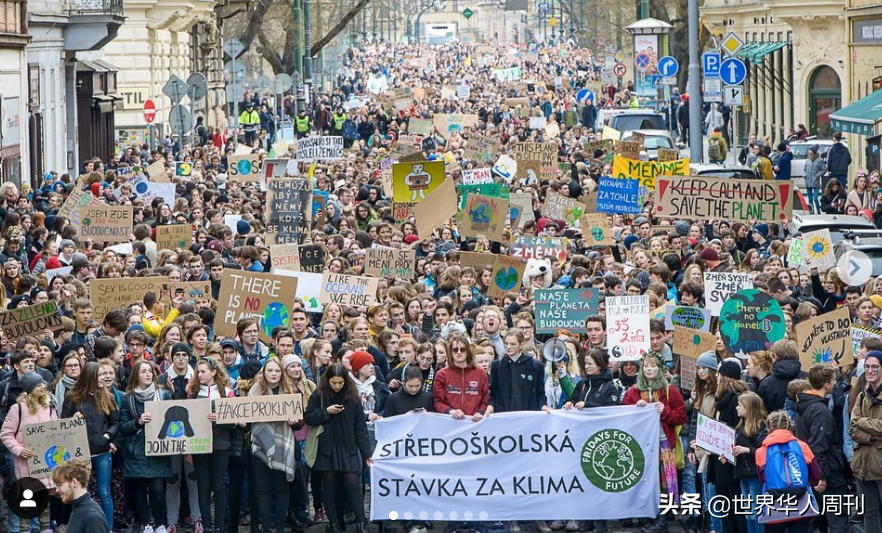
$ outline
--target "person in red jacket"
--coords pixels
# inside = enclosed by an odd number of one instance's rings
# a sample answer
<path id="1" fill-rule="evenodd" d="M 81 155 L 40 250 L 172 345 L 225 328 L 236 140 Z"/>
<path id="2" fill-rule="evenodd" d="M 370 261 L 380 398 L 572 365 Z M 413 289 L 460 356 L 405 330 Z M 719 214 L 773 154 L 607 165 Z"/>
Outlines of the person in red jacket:
<path id="1" fill-rule="evenodd" d="M 481 368 L 477 367 L 475 356 L 467 339 L 457 334 L 450 339 L 450 360 L 448 365 L 440 370 L 435 376 L 433 388 L 434 405 L 436 412 L 448 414 L 457 419 L 462 419 L 469 415 L 475 421 L 482 419 L 489 402 L 490 395 L 487 375 Z"/>
<path id="2" fill-rule="evenodd" d="M 636 383 L 626 392 L 621 405 L 635 405 L 639 407 L 652 406 L 658 411 L 661 423 L 660 450 L 660 475 L 661 491 L 672 495 L 674 502 L 679 500 L 675 449 L 677 436 L 676 427 L 686 423 L 686 414 L 684 401 L 677 387 L 671 387 L 664 376 L 665 361 L 658 352 L 651 350 L 644 354 Z M 666 516 L 658 515 L 653 523 L 641 530 L 645 533 L 666 532 L 668 528 Z"/>

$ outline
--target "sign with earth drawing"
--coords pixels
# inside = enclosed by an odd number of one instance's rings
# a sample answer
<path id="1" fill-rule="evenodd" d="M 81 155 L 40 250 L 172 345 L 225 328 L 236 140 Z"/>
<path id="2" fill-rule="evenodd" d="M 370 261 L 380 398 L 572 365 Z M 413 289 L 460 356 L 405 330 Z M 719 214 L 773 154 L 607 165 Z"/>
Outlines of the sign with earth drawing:
<path id="1" fill-rule="evenodd" d="M 21 426 L 24 446 L 33 451 L 34 455 L 28 462 L 28 474 L 34 478 L 44 478 L 50 476 L 52 471 L 58 466 L 71 460 L 88 460 L 90 456 L 88 439 L 85 420 L 69 418 Z"/>
<path id="2" fill-rule="evenodd" d="M 783 311 L 779 303 L 766 293 L 755 289 L 748 289 L 737 292 L 724 303 L 720 312 L 720 333 L 724 344 L 731 353 L 744 359 L 750 352 L 769 349 L 773 343 L 784 338 L 786 329 Z"/>
<path id="3" fill-rule="evenodd" d="M 517 258 L 501 255 L 497 255 L 492 270 L 492 282 L 488 290 L 488 295 L 492 298 L 502 298 L 507 292 L 517 292 L 520 287 L 523 274 L 525 267 L 525 263 Z"/>
<path id="4" fill-rule="evenodd" d="M 711 311 L 707 309 L 695 307 L 674 305 L 667 305 L 665 312 L 665 327 L 667 331 L 672 331 L 676 326 L 694 329 L 704 332 L 709 332 L 711 320 Z"/>

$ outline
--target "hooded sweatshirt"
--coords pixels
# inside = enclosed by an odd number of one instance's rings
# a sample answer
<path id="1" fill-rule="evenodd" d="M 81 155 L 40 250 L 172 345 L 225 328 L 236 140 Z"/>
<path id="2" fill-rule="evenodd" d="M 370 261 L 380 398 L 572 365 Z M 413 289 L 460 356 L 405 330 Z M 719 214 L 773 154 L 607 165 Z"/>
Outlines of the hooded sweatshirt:
<path id="1" fill-rule="evenodd" d="M 466 415 L 470 416 L 479 413 L 483 414 L 489 402 L 490 395 L 488 375 L 481 368 L 475 367 L 462 368 L 454 366 L 448 366 L 441 369 L 435 376 L 433 387 L 434 404 L 435 410 L 440 413 L 449 413 L 453 410 L 459 409 Z"/>
<path id="2" fill-rule="evenodd" d="M 771 375 L 765 378 L 760 385 L 757 392 L 759 396 L 763 399 L 766 409 L 770 413 L 782 409 L 787 398 L 787 387 L 790 382 L 798 378 L 803 378 L 808 375 L 801 370 L 799 359 L 781 359 L 774 362 Z"/>
<path id="3" fill-rule="evenodd" d="M 801 441 L 807 442 L 818 461 L 822 476 L 827 482 L 828 487 L 835 488 L 844 488 L 847 484 L 845 477 L 840 466 L 844 461 L 841 444 L 841 438 L 829 407 L 828 398 L 807 392 L 800 392 L 796 394 L 797 400 L 796 408 L 798 416 L 796 435 Z"/>

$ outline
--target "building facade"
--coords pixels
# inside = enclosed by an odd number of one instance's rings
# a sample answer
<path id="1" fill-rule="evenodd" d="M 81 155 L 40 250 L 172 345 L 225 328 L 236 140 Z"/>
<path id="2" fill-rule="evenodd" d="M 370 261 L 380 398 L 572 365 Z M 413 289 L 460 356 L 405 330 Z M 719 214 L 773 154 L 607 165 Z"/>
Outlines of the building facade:
<path id="1" fill-rule="evenodd" d="M 29 163 L 26 150 L 27 144 L 28 73 L 25 55 L 25 49 L 30 40 L 27 21 L 27 3 L 19 0 L 0 0 L 0 182 L 10 181 L 20 185 L 23 176 L 27 176 L 29 172 Z"/>
<path id="2" fill-rule="evenodd" d="M 847 75 L 849 82 L 848 100 L 853 103 L 873 93 L 882 90 L 882 0 L 847 0 L 847 6 L 845 11 L 848 36 Z M 879 120 L 873 120 L 872 127 L 860 135 L 850 135 L 853 157 L 862 168 L 873 169 L 880 169 L 880 146 L 882 146 L 882 125 Z M 878 113 L 876 118 L 882 115 Z"/>
<path id="3" fill-rule="evenodd" d="M 731 31 L 747 43 L 738 54 L 747 66 L 748 74 L 744 84 L 746 99 L 745 105 L 738 115 L 741 138 L 752 132 L 777 144 L 798 124 L 804 124 L 813 135 L 828 137 L 833 134 L 829 116 L 840 107 L 849 93 L 846 66 L 847 35 L 843 0 L 824 2 L 813 0 L 784 0 L 772 2 L 759 2 L 755 0 L 706 0 L 700 11 L 702 18 L 717 44 Z"/>

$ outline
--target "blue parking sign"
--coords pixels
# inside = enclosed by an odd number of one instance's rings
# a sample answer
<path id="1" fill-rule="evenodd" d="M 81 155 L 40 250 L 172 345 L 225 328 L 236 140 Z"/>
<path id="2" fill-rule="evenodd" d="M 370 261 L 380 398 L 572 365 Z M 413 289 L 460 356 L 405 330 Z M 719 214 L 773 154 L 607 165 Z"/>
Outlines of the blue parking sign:
<path id="1" fill-rule="evenodd" d="M 719 78 L 720 76 L 721 57 L 720 53 L 704 53 L 702 56 L 703 73 L 705 78 Z"/>

